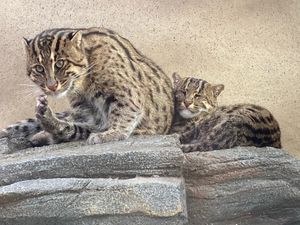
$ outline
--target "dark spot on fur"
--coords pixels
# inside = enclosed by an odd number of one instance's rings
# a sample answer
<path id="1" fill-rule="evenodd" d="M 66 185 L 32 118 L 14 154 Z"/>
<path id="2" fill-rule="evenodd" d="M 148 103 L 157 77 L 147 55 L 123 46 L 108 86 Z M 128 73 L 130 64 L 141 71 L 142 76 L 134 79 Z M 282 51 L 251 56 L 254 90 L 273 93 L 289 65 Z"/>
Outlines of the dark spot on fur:
<path id="1" fill-rule="evenodd" d="M 212 149 L 216 150 L 220 149 L 220 146 L 217 144 L 212 144 Z"/>
<path id="2" fill-rule="evenodd" d="M 116 112 L 112 112 L 112 114 L 118 117 L 120 116 L 120 113 Z"/>
<path id="3" fill-rule="evenodd" d="M 118 101 L 117 106 L 121 108 L 124 107 L 124 104 L 120 102 L 119 103 Z"/>
<path id="4" fill-rule="evenodd" d="M 136 112 L 137 110 L 135 108 L 131 107 L 129 107 L 132 112 Z"/>
<path id="5" fill-rule="evenodd" d="M 142 80 L 142 76 L 139 70 L 138 74 L 138 78 L 140 82 Z"/>
<path id="6" fill-rule="evenodd" d="M 103 93 L 99 91 L 97 91 L 94 97 L 97 98 L 98 98 L 103 95 Z"/>
<path id="7" fill-rule="evenodd" d="M 157 93 L 160 93 L 160 89 L 159 86 L 156 86 L 156 89 Z"/>
<path id="8" fill-rule="evenodd" d="M 150 115 L 150 110 L 148 108 L 146 111 L 146 116 L 149 117 Z"/>
<path id="9" fill-rule="evenodd" d="M 79 107 L 79 106 L 83 105 L 84 102 L 80 101 L 76 102 L 72 102 L 71 104 L 73 108 Z"/>
<path id="10" fill-rule="evenodd" d="M 117 51 L 117 49 L 112 45 L 109 46 L 114 50 Z"/>
<path id="11" fill-rule="evenodd" d="M 116 101 L 117 100 L 113 97 L 115 96 L 111 96 L 107 98 L 106 101 L 106 102 L 108 105 L 111 104 L 111 103 Z"/>
<path id="12" fill-rule="evenodd" d="M 22 129 L 23 132 L 27 132 L 29 130 L 28 126 L 23 126 Z"/>

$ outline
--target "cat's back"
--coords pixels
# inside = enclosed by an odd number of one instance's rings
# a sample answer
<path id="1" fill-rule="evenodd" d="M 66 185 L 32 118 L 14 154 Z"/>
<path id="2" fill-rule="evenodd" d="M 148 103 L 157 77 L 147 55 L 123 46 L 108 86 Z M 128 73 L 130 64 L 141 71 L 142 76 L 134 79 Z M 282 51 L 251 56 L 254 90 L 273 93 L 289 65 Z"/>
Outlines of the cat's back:
<path id="1" fill-rule="evenodd" d="M 112 83 L 116 86 L 119 86 L 125 97 L 128 96 L 138 105 L 142 108 L 143 118 L 134 133 L 148 134 L 167 133 L 171 126 L 173 118 L 174 109 L 172 83 L 169 77 L 165 74 L 163 70 L 150 59 L 144 55 L 127 39 L 112 30 L 104 28 L 90 28 L 81 30 L 87 52 L 91 58 L 97 58 L 101 65 L 99 69 L 101 76 L 97 76 L 97 82 L 101 83 Z"/>
<path id="2" fill-rule="evenodd" d="M 219 121 L 221 124 L 223 120 L 234 125 L 231 127 L 232 131 L 228 130 L 228 132 L 238 133 L 239 137 L 245 138 L 240 142 L 244 145 L 267 146 L 271 146 L 281 148 L 281 133 L 279 125 L 277 121 L 269 110 L 263 107 L 257 105 L 251 104 L 235 104 L 237 105 L 225 106 L 221 106 L 210 116 L 214 119 Z"/>

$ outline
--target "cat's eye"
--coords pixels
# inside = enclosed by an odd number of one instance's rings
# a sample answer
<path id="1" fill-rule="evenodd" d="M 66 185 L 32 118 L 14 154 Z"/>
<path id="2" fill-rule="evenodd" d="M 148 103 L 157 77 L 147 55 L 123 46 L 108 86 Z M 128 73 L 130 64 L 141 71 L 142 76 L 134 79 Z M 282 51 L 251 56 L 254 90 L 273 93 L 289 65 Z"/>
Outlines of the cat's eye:
<path id="1" fill-rule="evenodd" d="M 59 69 L 63 67 L 64 63 L 64 61 L 60 59 L 61 60 L 59 60 L 55 63 L 55 67 Z"/>
<path id="2" fill-rule="evenodd" d="M 179 99 L 186 97 L 185 96 L 185 91 L 177 91 L 177 93 L 175 95 L 176 98 Z"/>
<path id="3" fill-rule="evenodd" d="M 198 99 L 202 97 L 202 95 L 196 94 L 193 96 Z"/>
<path id="4" fill-rule="evenodd" d="M 35 68 L 36 71 L 40 73 L 43 73 L 44 71 L 44 70 L 43 66 L 39 65 L 36 65 Z"/>

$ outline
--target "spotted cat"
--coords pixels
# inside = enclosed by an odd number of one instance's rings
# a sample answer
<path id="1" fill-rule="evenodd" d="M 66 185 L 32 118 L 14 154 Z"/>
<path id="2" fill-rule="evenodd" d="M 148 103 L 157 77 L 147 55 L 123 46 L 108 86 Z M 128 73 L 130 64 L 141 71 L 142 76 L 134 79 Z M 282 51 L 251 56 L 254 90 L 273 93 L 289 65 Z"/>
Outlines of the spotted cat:
<path id="1" fill-rule="evenodd" d="M 32 39 L 25 41 L 27 56 L 27 76 L 46 94 L 38 97 L 36 111 L 36 119 L 31 119 L 11 126 L 1 132 L 0 137 L 16 134 L 27 137 L 33 146 L 63 142 L 82 139 L 87 139 L 88 144 L 94 144 L 125 139 L 134 134 L 164 134 L 168 133 L 172 123 L 174 110 L 172 85 L 171 81 L 161 68 L 137 50 L 130 42 L 113 31 L 103 28 L 91 28 L 87 29 L 59 29 L 45 30 Z M 72 108 L 70 112 L 62 115 L 53 113 L 48 104 L 47 96 L 61 97 L 66 95 Z"/>
<path id="2" fill-rule="evenodd" d="M 237 146 L 255 146 L 259 147 L 270 146 L 277 148 L 281 148 L 281 135 L 278 123 L 270 112 L 266 108 L 251 104 L 240 104 L 228 106 L 218 106 L 217 98 L 224 89 L 224 84 L 213 85 L 204 80 L 191 77 L 182 78 L 177 74 L 173 73 L 175 101 L 175 111 L 176 113 L 171 133 L 181 133 L 180 137 L 181 147 L 184 152 L 205 151 L 231 148 Z"/>

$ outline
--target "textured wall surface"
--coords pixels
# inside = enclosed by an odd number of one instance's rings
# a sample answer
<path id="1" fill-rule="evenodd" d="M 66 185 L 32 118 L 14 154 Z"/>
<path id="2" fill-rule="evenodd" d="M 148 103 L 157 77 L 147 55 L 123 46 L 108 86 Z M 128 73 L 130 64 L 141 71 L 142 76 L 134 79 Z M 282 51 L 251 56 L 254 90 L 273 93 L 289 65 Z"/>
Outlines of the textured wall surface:
<path id="1" fill-rule="evenodd" d="M 108 27 L 118 32 L 133 42 L 137 48 L 154 60 L 169 74 L 176 71 L 184 75 L 196 75 L 212 82 L 225 84 L 225 91 L 220 99 L 221 103 L 226 104 L 246 102 L 259 104 L 271 110 L 281 125 L 283 136 L 283 147 L 294 154 L 300 155 L 297 149 L 300 143 L 300 84 L 299 80 L 300 62 L 300 1 L 293 0 L 246 0 L 224 1 L 198 0 L 163 0 L 159 1 L 135 0 L 125 0 L 121 1 L 113 0 L 91 1 L 69 0 L 61 1 L 55 0 L 49 1 L 1 0 L 0 5 L 0 18 L 1 38 L 0 47 L 2 55 L 0 59 L 0 80 L 1 84 L 0 107 L 0 128 L 15 121 L 33 115 L 35 102 L 32 87 L 23 84 L 30 84 L 25 75 L 25 61 L 22 41 L 22 37 L 32 37 L 39 32 L 45 29 L 57 27 L 79 27 L 102 26 Z M 51 105 L 58 110 L 64 109 L 65 101 L 51 101 Z"/>

